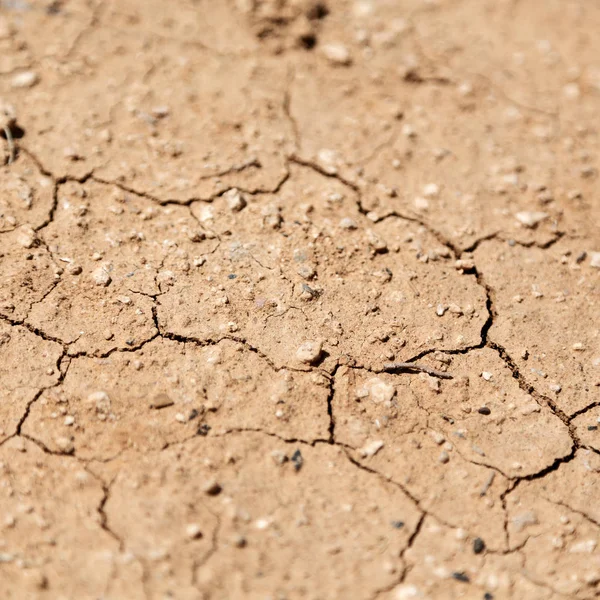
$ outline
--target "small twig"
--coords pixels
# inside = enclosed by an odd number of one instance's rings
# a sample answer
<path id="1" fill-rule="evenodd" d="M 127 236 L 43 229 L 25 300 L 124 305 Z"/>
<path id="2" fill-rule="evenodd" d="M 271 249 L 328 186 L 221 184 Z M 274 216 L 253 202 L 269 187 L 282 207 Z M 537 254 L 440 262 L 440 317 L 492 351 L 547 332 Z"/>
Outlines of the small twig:
<path id="1" fill-rule="evenodd" d="M 444 379 L 454 379 L 451 374 L 439 371 L 418 363 L 402 362 L 398 362 L 394 363 L 388 363 L 384 364 L 383 369 L 385 371 L 415 371 L 427 373 L 428 375 Z"/>
<path id="2" fill-rule="evenodd" d="M 14 142 L 11 130 L 9 126 L 4 126 L 3 129 L 7 141 L 9 153 L 8 163 L 9 165 L 14 161 L 15 155 L 15 149 Z"/>

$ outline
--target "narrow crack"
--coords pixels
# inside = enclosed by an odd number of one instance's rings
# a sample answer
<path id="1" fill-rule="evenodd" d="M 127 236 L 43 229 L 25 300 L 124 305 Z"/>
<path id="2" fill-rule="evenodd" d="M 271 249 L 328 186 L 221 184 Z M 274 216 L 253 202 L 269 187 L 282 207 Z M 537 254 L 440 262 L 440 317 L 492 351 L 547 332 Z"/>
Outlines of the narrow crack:
<path id="1" fill-rule="evenodd" d="M 582 415 L 595 408 L 600 407 L 600 401 L 595 401 L 585 407 L 582 408 L 576 411 L 570 415 L 569 420 L 571 422 L 576 418 Z"/>
<path id="2" fill-rule="evenodd" d="M 115 475 L 111 481 L 107 485 L 101 479 L 86 467 L 85 470 L 101 485 L 103 494 L 101 499 L 96 509 L 99 516 L 99 523 L 101 528 L 118 543 L 119 551 L 123 552 L 125 548 L 125 541 L 109 526 L 109 519 L 106 510 L 106 505 L 110 497 L 111 487 L 117 476 Z"/>
<path id="3" fill-rule="evenodd" d="M 409 537 L 406 544 L 400 553 L 399 558 L 402 563 L 402 569 L 398 578 L 386 586 L 376 590 L 371 599 L 375 600 L 383 594 L 390 592 L 399 585 L 403 583 L 411 569 L 411 567 L 406 563 L 405 556 L 407 552 L 411 549 L 415 542 L 421 531 L 427 515 L 423 512 L 420 516 L 414 530 Z"/>
<path id="4" fill-rule="evenodd" d="M 327 412 L 329 419 L 329 425 L 328 429 L 329 437 L 328 442 L 331 444 L 336 444 L 335 437 L 335 417 L 333 409 L 333 403 L 335 396 L 335 377 L 338 370 L 341 365 L 337 363 L 334 368 L 330 376 L 330 384 L 329 391 L 327 399 Z"/>

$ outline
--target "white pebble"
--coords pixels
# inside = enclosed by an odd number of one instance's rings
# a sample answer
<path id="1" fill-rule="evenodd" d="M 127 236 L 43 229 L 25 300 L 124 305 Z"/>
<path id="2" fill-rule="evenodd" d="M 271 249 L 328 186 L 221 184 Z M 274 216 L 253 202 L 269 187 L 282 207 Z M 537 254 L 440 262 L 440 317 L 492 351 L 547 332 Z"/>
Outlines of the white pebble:
<path id="1" fill-rule="evenodd" d="M 366 443 L 359 451 L 359 452 L 362 457 L 369 457 L 373 456 L 384 446 L 384 442 L 380 440 L 377 440 Z"/>
<path id="2" fill-rule="evenodd" d="M 67 426 L 71 426 L 75 423 L 75 419 L 73 416 L 69 415 L 67 416 L 66 416 L 64 420 L 64 424 Z"/>
<path id="3" fill-rule="evenodd" d="M 296 354 L 296 358 L 301 362 L 308 364 L 312 364 L 316 362 L 321 355 L 322 351 L 322 343 L 319 341 L 306 341 L 297 349 Z"/>
<path id="4" fill-rule="evenodd" d="M 600 268 L 600 252 L 589 252 L 590 258 L 590 266 L 596 268 Z"/>
<path id="5" fill-rule="evenodd" d="M 374 403 L 390 402 L 396 393 L 396 390 L 394 386 L 386 383 L 379 378 L 375 377 L 368 380 L 365 384 L 364 389 Z"/>
<path id="6" fill-rule="evenodd" d="M 25 225 L 20 227 L 17 234 L 17 243 L 23 247 L 28 249 L 34 246 L 36 242 L 36 234 L 32 227 Z"/>
<path id="7" fill-rule="evenodd" d="M 254 524 L 255 528 L 261 530 L 268 528 L 270 524 L 270 520 L 266 518 L 261 518 L 263 519 L 257 519 Z"/>
<path id="8" fill-rule="evenodd" d="M 242 194 L 237 188 L 233 188 L 224 194 L 227 204 L 230 210 L 234 212 L 238 212 L 242 210 L 247 204 L 246 200 Z"/>
<path id="9" fill-rule="evenodd" d="M 517 532 L 521 531 L 525 528 L 529 526 L 534 525 L 538 523 L 537 517 L 535 513 L 531 511 L 527 511 L 518 515 L 517 515 L 512 518 L 512 522 Z"/>
<path id="10" fill-rule="evenodd" d="M 202 537 L 202 533 L 201 528 L 198 524 L 194 523 L 186 525 L 186 536 L 190 539 L 198 539 Z"/>
<path id="11" fill-rule="evenodd" d="M 102 265 L 93 271 L 91 276 L 96 285 L 101 286 L 108 286 L 112 280 L 108 272 L 108 269 L 106 265 Z"/>
<path id="12" fill-rule="evenodd" d="M 482 372 L 481 375 L 482 378 L 487 381 L 490 381 L 492 377 L 492 373 L 488 372 Z"/>
<path id="13" fill-rule="evenodd" d="M 105 391 L 97 391 L 88 395 L 87 400 L 89 403 L 94 405 L 97 412 L 105 414 L 109 412 L 111 408 L 111 403 L 110 399 L 108 395 Z"/>
<path id="14" fill-rule="evenodd" d="M 523 211 L 515 214 L 516 219 L 523 225 L 529 228 L 533 228 L 538 225 L 541 221 L 545 220 L 549 216 L 546 212 L 530 211 Z"/>
<path id="15" fill-rule="evenodd" d="M 351 64 L 352 59 L 349 51 L 345 45 L 337 43 L 331 43 L 323 46 L 322 48 L 322 52 L 325 57 L 331 64 L 338 65 L 343 65 L 345 66 Z"/>
<path id="16" fill-rule="evenodd" d="M 446 440 L 446 439 L 442 433 L 435 431 L 430 431 L 429 434 L 430 436 L 437 445 L 439 445 L 443 444 Z"/>
<path id="17" fill-rule="evenodd" d="M 347 217 L 340 220 L 340 227 L 344 229 L 352 230 L 357 229 L 357 226 L 356 222 L 352 219 Z"/>
<path id="18" fill-rule="evenodd" d="M 11 83 L 12 88 L 30 88 L 37 84 L 39 80 L 39 76 L 35 72 L 31 71 L 24 71 L 13 76 Z"/>
<path id="19" fill-rule="evenodd" d="M 394 596 L 395 600 L 410 600 L 416 598 L 418 598 L 422 596 L 418 588 L 413 585 L 403 584 L 396 587 L 394 591 Z"/>
<path id="20" fill-rule="evenodd" d="M 429 197 L 434 197 L 438 195 L 440 190 L 438 185 L 434 183 L 430 183 L 426 185 L 425 185 L 423 189 L 423 192 L 424 196 Z"/>
<path id="21" fill-rule="evenodd" d="M 439 303 L 436 309 L 436 314 L 441 317 L 442 316 L 443 316 L 446 310 L 446 307 Z"/>

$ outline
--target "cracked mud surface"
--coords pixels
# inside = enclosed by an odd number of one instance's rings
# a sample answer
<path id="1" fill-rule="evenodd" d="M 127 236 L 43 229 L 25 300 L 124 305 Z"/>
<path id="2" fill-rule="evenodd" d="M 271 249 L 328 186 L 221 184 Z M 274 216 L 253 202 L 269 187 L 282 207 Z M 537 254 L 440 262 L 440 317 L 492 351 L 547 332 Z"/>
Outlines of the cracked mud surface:
<path id="1" fill-rule="evenodd" d="M 190 0 L 140 2 L 133 0 L 0 1 L 0 596 L 15 599 L 413 599 L 591 599 L 600 596 L 600 202 L 597 189 L 600 164 L 600 6 L 580 1 Z"/>

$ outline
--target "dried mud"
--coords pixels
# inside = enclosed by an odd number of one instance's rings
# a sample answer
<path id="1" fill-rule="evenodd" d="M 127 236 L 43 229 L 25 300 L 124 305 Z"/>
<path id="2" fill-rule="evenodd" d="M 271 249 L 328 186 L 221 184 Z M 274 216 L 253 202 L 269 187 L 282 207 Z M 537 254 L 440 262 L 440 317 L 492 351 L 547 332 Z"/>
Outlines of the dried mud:
<path id="1" fill-rule="evenodd" d="M 179 0 L 167 3 L 157 0 L 0 0 L 0 596 L 9 599 L 338 599 L 385 600 L 461 598 L 551 600 L 596 598 L 600 593 L 600 202 L 597 189 L 600 164 L 600 6 L 583 0 L 327 0 Z"/>

